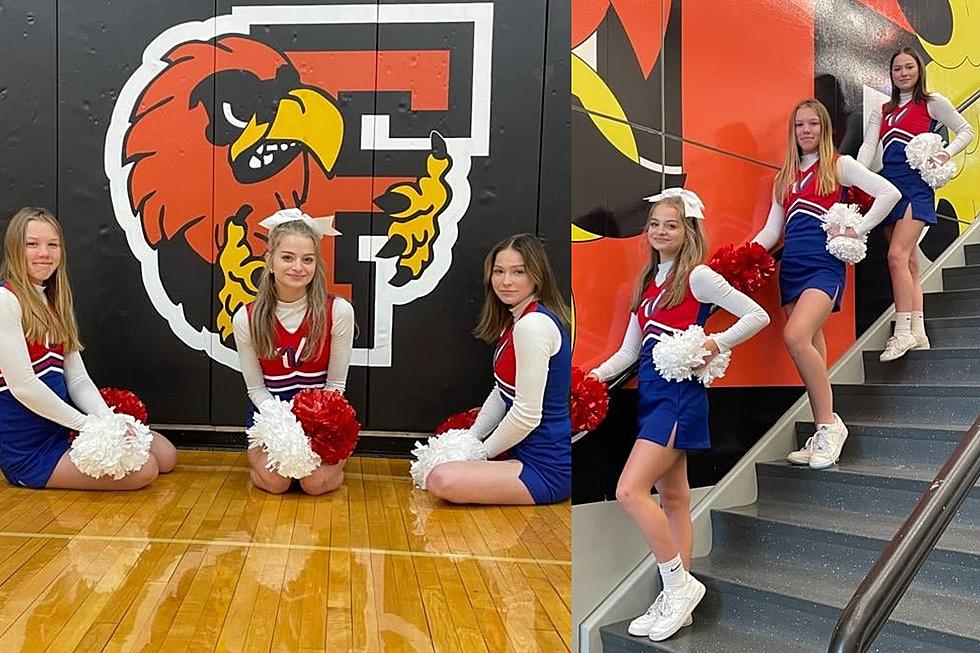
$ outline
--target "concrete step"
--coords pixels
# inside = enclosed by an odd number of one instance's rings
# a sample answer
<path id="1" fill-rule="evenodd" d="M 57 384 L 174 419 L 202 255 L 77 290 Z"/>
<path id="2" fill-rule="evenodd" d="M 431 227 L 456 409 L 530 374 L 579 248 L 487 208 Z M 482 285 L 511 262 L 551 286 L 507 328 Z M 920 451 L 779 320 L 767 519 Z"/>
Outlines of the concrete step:
<path id="1" fill-rule="evenodd" d="M 879 362 L 880 351 L 863 351 L 865 380 L 870 383 L 902 383 L 906 384 L 961 383 L 980 383 L 980 347 L 968 348 L 944 348 L 934 347 L 928 350 L 917 350 L 909 351 L 901 358 L 888 362 Z M 978 337 L 975 345 L 980 345 L 980 337 Z"/>
<path id="2" fill-rule="evenodd" d="M 795 503 L 764 500 L 748 506 L 712 511 L 713 536 L 712 545 L 728 553 L 766 547 L 757 555 L 777 557 L 785 563 L 803 556 L 823 560 L 862 575 L 870 569 L 903 522 L 903 517 L 872 512 L 854 512 L 816 506 L 801 506 Z M 913 586 L 921 591 L 959 597 L 968 602 L 980 601 L 975 589 L 980 586 L 980 540 L 972 528 L 951 525 L 946 531 L 915 578 Z M 850 551 L 843 559 L 840 553 L 845 549 Z M 798 560 L 800 565 L 811 561 Z"/>
<path id="3" fill-rule="evenodd" d="M 967 429 L 939 428 L 902 424 L 847 422 L 849 435 L 841 457 L 842 462 L 868 462 L 875 461 L 890 464 L 907 464 L 930 465 L 940 464 L 948 458 Z M 802 447 L 815 431 L 815 425 L 811 422 L 796 422 L 797 448 Z"/>
<path id="4" fill-rule="evenodd" d="M 975 289 L 980 288 L 980 264 L 976 265 L 970 265 L 961 267 L 947 268 L 942 270 L 943 280 L 943 290 L 956 290 Z"/>
<path id="5" fill-rule="evenodd" d="M 925 293 L 924 298 L 924 313 L 931 317 L 945 317 L 976 316 L 980 315 L 980 289 L 971 289 L 969 290 L 950 290 L 933 293 Z"/>
<path id="6" fill-rule="evenodd" d="M 840 414 L 845 423 L 855 422 L 874 423 L 906 423 L 912 425 L 928 425 L 938 428 L 950 428 L 965 431 L 974 421 L 980 411 L 980 384 L 931 384 L 909 385 L 866 383 L 862 385 L 838 384 L 833 385 L 835 411 Z"/>
<path id="7" fill-rule="evenodd" d="M 976 347 L 980 341 L 980 316 L 966 317 L 926 318 L 925 323 L 926 332 L 933 348 Z M 890 333 L 894 331 L 894 321 L 892 321 Z"/>
<path id="8" fill-rule="evenodd" d="M 794 466 L 782 460 L 756 464 L 760 501 L 798 503 L 802 511 L 814 507 L 905 518 L 931 483 L 943 461 L 937 461 L 931 465 L 900 464 L 880 462 L 845 462 L 826 470 L 814 470 L 804 466 Z M 980 487 L 973 487 L 951 523 L 959 527 L 980 528 Z"/>
<path id="9" fill-rule="evenodd" d="M 980 244 L 970 244 L 965 246 L 964 250 L 966 262 L 967 265 L 980 265 Z"/>

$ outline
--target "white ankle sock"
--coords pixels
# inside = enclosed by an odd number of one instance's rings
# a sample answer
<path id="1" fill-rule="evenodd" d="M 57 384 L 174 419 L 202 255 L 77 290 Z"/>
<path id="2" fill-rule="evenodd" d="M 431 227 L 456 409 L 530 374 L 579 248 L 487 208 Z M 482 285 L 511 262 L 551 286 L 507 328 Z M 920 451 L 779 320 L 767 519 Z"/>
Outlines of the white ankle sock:
<path id="1" fill-rule="evenodd" d="M 663 583 L 663 590 L 670 592 L 677 591 L 685 586 L 688 580 L 688 574 L 683 565 L 681 558 L 678 554 L 674 559 L 658 564 Z"/>
<path id="2" fill-rule="evenodd" d="M 894 335 L 897 336 L 904 334 L 911 334 L 911 328 L 912 312 L 896 312 L 895 317 L 895 322 Z"/>
<path id="3" fill-rule="evenodd" d="M 911 314 L 911 326 L 910 324 L 911 333 L 918 336 L 925 336 L 924 321 L 924 313 L 921 311 L 913 311 Z"/>

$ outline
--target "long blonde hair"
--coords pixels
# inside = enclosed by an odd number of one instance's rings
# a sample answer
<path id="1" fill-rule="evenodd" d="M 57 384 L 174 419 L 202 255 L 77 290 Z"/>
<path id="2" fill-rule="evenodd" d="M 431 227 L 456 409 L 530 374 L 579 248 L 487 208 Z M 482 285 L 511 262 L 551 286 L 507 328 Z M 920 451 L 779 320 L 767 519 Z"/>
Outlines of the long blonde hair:
<path id="1" fill-rule="evenodd" d="M 73 298 L 67 273 L 67 253 L 60 224 L 54 214 L 47 209 L 36 207 L 24 207 L 15 214 L 8 225 L 4 240 L 4 257 L 0 267 L 0 279 L 9 284 L 20 304 L 22 312 L 22 322 L 25 338 L 29 342 L 45 342 L 46 336 L 50 343 L 62 344 L 66 353 L 82 350 L 73 304 Z M 44 285 L 45 302 L 36 291 L 28 271 L 26 252 L 26 228 L 31 221 L 43 222 L 51 226 L 57 234 L 61 247 L 61 259 L 54 272 Z"/>
<path id="2" fill-rule="evenodd" d="M 683 301 L 687 292 L 687 284 L 690 273 L 698 265 L 703 263 L 707 254 L 707 240 L 701 225 L 701 219 L 687 216 L 683 200 L 679 197 L 665 197 L 652 205 L 647 218 L 647 229 L 643 231 L 646 238 L 654 211 L 661 206 L 666 206 L 674 209 L 684 228 L 684 240 L 678 253 L 670 279 L 658 303 L 658 307 L 669 308 L 674 307 Z M 631 306 L 633 312 L 637 310 L 647 287 L 656 276 L 660 260 L 660 253 L 650 245 L 650 257 L 638 279 L 633 295 Z"/>
<path id="3" fill-rule="evenodd" d="M 301 221 L 295 220 L 278 225 L 270 231 L 267 245 L 266 264 L 262 271 L 257 294 L 249 321 L 249 328 L 254 348 L 260 359 L 271 359 L 277 356 L 275 321 L 275 312 L 278 299 L 275 282 L 271 268 L 271 263 L 284 237 L 291 235 L 309 238 L 313 242 L 316 262 L 313 278 L 306 289 L 307 309 L 306 318 L 308 329 L 306 343 L 298 356 L 300 360 L 312 360 L 321 355 L 328 336 L 326 332 L 328 299 L 332 296 L 327 289 L 325 266 L 322 256 L 319 237 L 311 227 Z"/>
<path id="4" fill-rule="evenodd" d="M 797 180 L 801 167 L 801 152 L 797 142 L 795 125 L 797 112 L 802 108 L 810 108 L 817 114 L 821 131 L 818 146 L 818 172 L 816 180 L 816 188 L 819 195 L 826 195 L 834 191 L 838 186 L 836 171 L 836 152 L 833 142 L 832 124 L 828 111 L 822 103 L 815 99 L 807 99 L 798 103 L 790 113 L 788 127 L 788 140 L 784 162 L 774 181 L 774 193 L 777 200 L 784 203 L 790 188 Z"/>
<path id="5" fill-rule="evenodd" d="M 495 342 L 513 317 L 508 306 L 498 298 L 492 287 L 492 273 L 497 254 L 506 249 L 513 249 L 522 255 L 525 271 L 534 283 L 534 290 L 539 302 L 555 313 L 561 322 L 567 326 L 570 322 L 570 311 L 558 287 L 549 259 L 541 242 L 532 234 L 524 233 L 510 236 L 497 243 L 486 255 L 484 265 L 484 281 L 485 295 L 478 325 L 473 332 L 476 337 L 490 343 Z"/>

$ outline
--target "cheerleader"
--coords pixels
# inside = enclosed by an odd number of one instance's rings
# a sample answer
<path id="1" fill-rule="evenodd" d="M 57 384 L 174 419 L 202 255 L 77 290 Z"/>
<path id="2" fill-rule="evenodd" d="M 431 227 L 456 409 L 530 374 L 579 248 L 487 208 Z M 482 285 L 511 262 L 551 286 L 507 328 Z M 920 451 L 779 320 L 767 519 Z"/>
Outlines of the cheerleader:
<path id="1" fill-rule="evenodd" d="M 941 165 L 966 148 L 975 135 L 972 127 L 944 96 L 926 91 L 925 72 L 921 58 L 912 48 L 905 47 L 892 55 L 890 63 L 891 99 L 881 107 L 873 109 L 858 156 L 858 162 L 867 167 L 871 165 L 879 146 L 883 147 L 881 175 L 897 187 L 902 197 L 883 221 L 885 237 L 888 243 L 888 262 L 896 311 L 894 333 L 888 340 L 880 358 L 884 363 L 899 358 L 911 349 L 929 349 L 930 344 L 924 328 L 923 297 L 918 265 L 918 243 L 926 226 L 937 224 L 934 191 L 908 163 L 905 154 L 906 144 L 916 135 L 933 131 L 938 122 L 955 132 L 957 137 L 931 160 L 936 166 Z"/>
<path id="2" fill-rule="evenodd" d="M 845 264 L 826 250 L 827 235 L 822 228 L 822 217 L 833 204 L 841 201 L 846 186 L 856 185 L 874 198 L 874 203 L 857 228 L 847 228 L 843 234 L 834 228 L 830 236 L 863 237 L 885 217 L 901 195 L 889 182 L 870 172 L 849 156 L 839 156 L 834 150 L 830 119 L 825 107 L 817 100 L 810 99 L 799 103 L 790 114 L 787 151 L 783 165 L 774 182 L 771 208 L 764 227 L 753 240 L 770 250 L 786 234 L 779 274 L 780 295 L 786 320 L 783 332 L 784 341 L 805 386 L 816 426 L 815 433 L 801 450 L 789 453 L 788 461 L 820 470 L 836 464 L 849 431 L 833 410 L 833 398 L 827 370 L 826 344 L 821 328 L 831 313 L 839 311 L 845 283 Z"/>
<path id="3" fill-rule="evenodd" d="M 571 494 L 571 424 L 569 402 L 571 375 L 571 349 L 568 329 L 569 311 L 561 295 L 542 243 L 528 233 L 505 238 L 488 253 L 484 266 L 485 299 L 475 335 L 486 342 L 497 342 L 494 357 L 495 384 L 469 432 L 483 441 L 489 459 L 506 454 L 505 460 L 450 462 L 434 467 L 427 478 L 428 491 L 453 503 L 512 504 L 546 504 L 567 500 Z"/>
<path id="4" fill-rule="evenodd" d="M 78 470 L 68 455 L 70 432 L 82 430 L 89 415 L 103 415 L 111 412 L 87 372 L 80 354 L 81 348 L 68 275 L 63 233 L 56 217 L 44 208 L 25 207 L 14 215 L 6 230 L 3 261 L 0 265 L 0 469 L 11 484 L 25 487 L 97 490 L 127 490 L 145 487 L 161 473 L 171 472 L 176 463 L 176 448 L 161 435 L 154 433 L 148 461 L 139 469 L 117 480 L 106 477 L 95 479 Z"/>
<path id="5" fill-rule="evenodd" d="M 705 587 L 689 573 L 693 539 L 686 455 L 688 449 L 709 449 L 707 389 L 699 381 L 691 379 L 679 382 L 664 380 L 653 364 L 651 352 L 661 335 L 705 324 L 712 304 L 721 307 L 739 318 L 729 329 L 710 336 L 703 345 L 711 353 L 705 362 L 747 340 L 770 322 L 767 313 L 747 296 L 731 287 L 719 274 L 702 264 L 708 249 L 702 226 L 703 205 L 692 191 L 671 188 L 653 198 L 646 231 L 651 258 L 639 278 L 633 298 L 631 316 L 621 348 L 590 374 L 601 380 L 615 377 L 639 359 L 638 436 L 618 482 L 616 496 L 641 530 L 659 564 L 664 589 L 646 612 L 629 624 L 629 633 L 661 642 L 691 622 L 691 614 L 703 596 Z M 662 506 L 651 497 L 650 488 L 656 486 Z"/>
<path id="6" fill-rule="evenodd" d="M 313 219 L 295 208 L 278 212 L 259 223 L 269 231 L 265 262 L 255 301 L 239 309 L 233 317 L 233 328 L 241 368 L 250 402 L 247 421 L 250 426 L 256 409 L 273 397 L 286 401 L 304 388 L 324 388 L 344 393 L 355 329 L 353 308 L 347 300 L 328 294 L 324 264 L 320 251 L 320 237 L 340 235 L 332 226 L 333 217 Z M 274 494 L 286 493 L 292 481 L 267 468 L 267 454 L 259 448 L 248 449 L 251 479 L 256 487 Z M 299 480 L 301 489 L 312 496 L 336 490 L 342 483 L 345 460 L 333 465 L 322 464 L 309 475 Z"/>

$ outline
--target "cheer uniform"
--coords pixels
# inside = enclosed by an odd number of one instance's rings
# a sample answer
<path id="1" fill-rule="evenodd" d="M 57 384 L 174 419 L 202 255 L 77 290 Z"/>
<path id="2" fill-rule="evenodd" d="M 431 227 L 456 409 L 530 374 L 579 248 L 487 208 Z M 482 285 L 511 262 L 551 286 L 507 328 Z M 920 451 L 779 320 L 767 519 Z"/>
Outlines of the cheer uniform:
<path id="1" fill-rule="evenodd" d="M 520 478 L 537 504 L 556 503 L 571 496 L 571 422 L 569 402 L 571 371 L 571 347 L 569 334 L 553 311 L 533 299 L 511 309 L 515 319 L 498 340 L 494 355 L 495 385 L 470 431 L 484 442 L 489 458 L 504 454 L 523 463 Z"/>
<path id="2" fill-rule="evenodd" d="M 827 236 L 822 227 L 825 214 L 832 205 L 841 201 L 847 186 L 856 185 L 874 198 L 874 203 L 855 230 L 862 237 L 884 218 L 901 195 L 892 184 L 867 169 L 848 156 L 839 156 L 834 164 L 838 185 L 828 193 L 822 195 L 818 190 L 819 157 L 815 153 L 803 156 L 796 181 L 788 190 L 785 200 L 780 203 L 774 195 L 766 225 L 753 240 L 769 250 L 774 247 L 785 230 L 785 243 L 779 271 L 780 302 L 784 305 L 797 300 L 806 289 L 814 288 L 826 293 L 834 302 L 833 312 L 839 312 L 846 278 L 845 264 L 826 250 Z"/>
<path id="3" fill-rule="evenodd" d="M 703 265 L 696 266 L 689 275 L 687 292 L 679 304 L 669 308 L 663 307 L 661 299 L 672 278 L 673 260 L 660 264 L 656 276 L 646 288 L 636 311 L 632 314 L 622 346 L 615 354 L 591 372 L 603 380 L 619 375 L 639 358 L 638 383 L 638 438 L 666 446 L 676 425 L 673 447 L 677 449 L 710 449 L 706 387 L 699 380 L 669 381 L 663 378 L 653 364 L 652 350 L 662 336 L 682 331 L 695 324 L 703 327 L 709 317 L 711 306 L 716 305 L 737 316 L 739 320 L 723 332 L 709 335 L 723 353 L 756 334 L 769 323 L 769 317 L 757 303 L 732 287 L 718 273 Z"/>
<path id="4" fill-rule="evenodd" d="M 65 355 L 63 345 L 46 342 L 26 342 L 23 331 L 21 306 L 10 286 L 0 281 L 0 469 L 11 484 L 42 489 L 60 460 L 70 447 L 68 437 L 70 430 L 79 430 L 84 426 L 86 415 L 75 408 L 72 403 L 93 414 L 104 414 L 111 412 L 88 375 L 78 351 Z M 35 286 L 36 290 L 43 295 L 43 287 Z"/>
<path id="5" fill-rule="evenodd" d="M 293 302 L 277 302 L 275 314 L 275 333 L 277 356 L 272 359 L 259 359 L 252 344 L 249 326 L 254 303 L 239 309 L 233 320 L 235 339 L 243 375 L 251 404 L 247 416 L 247 425 L 251 427 L 255 411 L 265 401 L 274 397 L 287 402 L 302 389 L 313 388 L 344 391 L 352 348 L 354 327 L 353 307 L 344 298 L 336 297 L 328 299 L 325 326 L 327 334 L 321 354 L 308 360 L 298 359 L 308 336 L 307 306 L 305 297 Z"/>
<path id="6" fill-rule="evenodd" d="M 885 104 L 872 112 L 861 149 L 858 154 L 858 160 L 862 165 L 870 166 L 880 146 L 882 167 L 880 174 L 898 188 L 902 196 L 881 224 L 889 225 L 901 220 L 910 204 L 912 218 L 930 225 L 938 223 L 935 208 L 935 192 L 922 178 L 919 172 L 911 168 L 906 159 L 905 150 L 911 139 L 919 134 L 933 132 L 938 125 L 942 124 L 956 132 L 957 136 L 944 149 L 951 158 L 960 152 L 972 141 L 974 134 L 972 127 L 944 96 L 933 93 L 927 101 L 912 101 L 912 92 L 900 94 L 899 106 L 887 113 Z"/>

